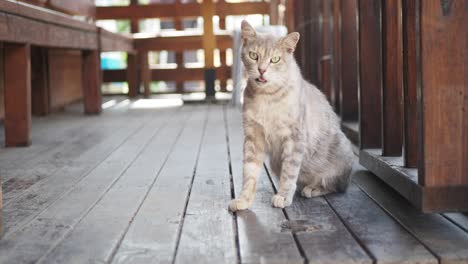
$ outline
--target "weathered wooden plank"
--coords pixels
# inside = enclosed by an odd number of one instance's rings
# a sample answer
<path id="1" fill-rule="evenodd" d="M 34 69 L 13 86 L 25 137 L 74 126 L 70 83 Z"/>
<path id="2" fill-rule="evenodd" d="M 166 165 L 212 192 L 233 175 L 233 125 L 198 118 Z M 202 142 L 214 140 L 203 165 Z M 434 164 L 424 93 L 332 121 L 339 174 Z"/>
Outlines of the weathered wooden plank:
<path id="1" fill-rule="evenodd" d="M 179 143 L 182 140 L 186 140 L 192 130 L 187 129 L 200 121 L 192 118 L 188 123 L 187 120 L 192 109 L 185 109 L 182 114 L 165 124 L 159 133 L 150 139 L 144 148 L 132 162 L 115 184 L 66 237 L 53 249 L 40 260 L 45 263 L 62 263 L 72 259 L 77 263 L 101 262 L 108 263 L 126 232 L 129 225 L 133 221 L 148 193 L 159 178 L 161 170 L 168 165 L 166 161 L 169 155 L 173 156 L 177 152 L 173 152 L 174 148 L 186 151 Z M 156 211 L 167 225 L 167 216 L 160 211 Z M 148 235 L 149 227 L 146 223 L 142 226 Z M 144 263 L 160 263 L 157 261 L 150 261 Z M 180 135 L 185 130 L 185 138 Z M 107 223 L 104 227 L 101 223 Z M 177 191 L 173 193 L 180 195 Z"/>
<path id="2" fill-rule="evenodd" d="M 359 47 L 362 52 L 360 52 L 360 64 L 359 115 L 359 130 L 360 136 L 359 140 L 361 149 L 370 148 L 380 148 L 382 135 L 381 116 L 382 73 L 381 12 L 381 1 L 367 0 L 360 0 L 359 5 Z"/>
<path id="3" fill-rule="evenodd" d="M 161 171 L 156 182 L 149 192 L 137 214 L 132 221 L 131 225 L 115 255 L 111 262 L 116 263 L 172 263 L 183 219 L 187 198 L 190 191 L 191 185 L 203 134 L 205 130 L 206 112 L 206 107 L 198 107 L 193 109 L 194 115 L 188 123 L 182 134 L 180 139 Z"/>
<path id="4" fill-rule="evenodd" d="M 297 193 L 291 206 L 285 209 L 290 221 L 289 225 L 296 234 L 297 239 L 303 250 L 309 263 L 363 263 L 370 264 L 373 260 L 353 237 L 346 227 L 333 211 L 323 197 L 313 198 L 304 198 Z M 279 185 L 279 179 L 271 173 L 272 169 L 268 169 L 270 177 L 277 189 Z"/>
<path id="5" fill-rule="evenodd" d="M 402 156 L 403 134 L 403 60 L 402 39 L 403 35 L 402 28 L 402 1 L 393 1 L 383 0 L 382 9 L 382 33 L 383 73 L 382 100 L 382 150 L 383 156 Z"/>
<path id="6" fill-rule="evenodd" d="M 461 0 L 456 1 L 425 2 L 421 6 L 420 14 L 421 38 L 421 72 L 422 84 L 418 93 L 421 97 L 418 103 L 419 107 L 418 111 L 422 114 L 421 123 L 417 132 L 422 138 L 419 156 L 420 161 L 419 168 L 419 183 L 424 186 L 468 186 L 468 139 L 467 133 L 468 117 L 466 111 L 468 104 L 468 91 L 467 78 L 465 74 L 468 66 L 468 56 L 466 34 L 466 26 L 468 22 L 468 2 Z"/>
<path id="7" fill-rule="evenodd" d="M 12 235 L 0 241 L 0 262 L 5 263 L 31 262 L 37 260 L 71 231 L 89 212 L 102 198 L 128 168 L 136 157 L 141 153 L 149 140 L 157 135 L 164 123 L 156 122 L 147 122 L 144 126 L 137 129 L 136 133 L 132 135 L 127 139 L 109 156 L 104 161 L 94 168 L 83 178 L 69 189 L 66 192 L 62 197 L 51 204 L 23 228 Z"/>
<path id="8" fill-rule="evenodd" d="M 58 154 L 44 155 L 49 161 L 38 160 L 37 170 L 34 170 L 35 161 L 30 164 L 31 168 L 26 167 L 24 174 L 18 177 L 19 185 L 26 185 L 27 189 L 8 196 L 13 196 L 8 202 L 5 207 L 5 212 L 7 227 L 6 231 L 7 235 L 20 229 L 46 208 L 62 197 L 64 193 L 75 185 L 116 150 L 119 145 L 126 141 L 129 136 L 133 134 L 146 122 L 151 120 L 147 114 L 142 116 L 140 120 L 136 121 L 132 121 L 134 117 L 118 118 L 111 122 L 113 123 L 100 122 L 104 129 L 100 131 L 92 132 L 87 135 L 85 130 L 82 138 L 68 146 L 64 145 L 61 149 L 66 157 L 55 161 L 54 157 L 60 154 L 60 148 Z M 124 130 L 121 127 L 122 122 L 128 125 Z M 42 179 L 35 178 L 38 174 L 42 175 Z M 164 113 L 160 113 L 162 118 L 168 115 Z M 90 142 L 79 142 L 87 139 Z M 113 137 L 108 137 L 111 132 Z M 73 155 L 73 151 L 78 152 Z M 93 145 L 94 143 L 95 147 L 89 147 Z"/>
<path id="9" fill-rule="evenodd" d="M 237 221 L 240 256 L 243 263 L 304 263 L 303 257 L 302 257 L 290 230 L 285 230 L 284 225 L 289 224 L 282 210 L 271 207 L 271 197 L 275 194 L 265 170 L 263 170 L 257 181 L 257 190 L 255 200 L 250 210 L 240 211 L 235 214 Z M 242 123 L 241 114 L 237 108 L 227 110 L 227 120 L 230 160 L 234 189 L 238 195 L 242 189 L 243 143 Z"/>
<path id="10" fill-rule="evenodd" d="M 202 5 L 202 14 L 204 22 L 203 25 L 203 34 L 202 43 L 204 52 L 204 56 L 205 68 L 209 69 L 214 67 L 214 51 L 216 48 L 216 39 L 214 34 L 213 19 L 212 19 L 215 14 L 215 3 L 211 0 L 203 0 Z"/>
<path id="11" fill-rule="evenodd" d="M 340 109 L 341 103 L 340 104 L 341 83 L 342 79 L 341 78 L 341 24 L 341 0 L 333 0 L 332 6 L 333 10 L 333 25 L 332 23 L 333 31 L 333 42 L 332 40 L 333 46 L 332 54 L 333 66 L 333 83 L 332 81 L 333 98 L 332 100 L 335 112 L 340 113 Z"/>
<path id="12" fill-rule="evenodd" d="M 437 258 L 430 253 L 423 245 L 393 219 L 386 214 L 382 209 L 355 185 L 351 184 L 346 193 L 327 195 L 326 199 L 340 217 L 352 231 L 375 259 L 376 263 L 438 263 Z M 364 169 L 357 167 L 358 172 Z"/>
<path id="13" fill-rule="evenodd" d="M 85 22 L 71 17 L 67 15 L 56 12 L 50 11 L 46 9 L 42 8 L 37 8 L 31 5 L 25 4 L 17 1 L 13 1 L 1 1 L 0 6 L 0 12 L 3 12 L 18 16 L 24 17 L 30 19 L 38 20 L 49 24 L 53 24 L 63 26 L 68 28 L 72 28 L 87 31 L 96 31 L 96 26 L 92 23 Z"/>
<path id="14" fill-rule="evenodd" d="M 4 44 L 4 91 L 5 101 L 4 105 L 5 109 L 5 146 L 9 147 L 26 146 L 31 145 L 31 76 L 30 53 L 30 45 L 26 44 Z"/>
<path id="15" fill-rule="evenodd" d="M 466 232 L 468 232 L 468 214 L 466 213 L 445 213 L 443 215 Z"/>
<path id="16" fill-rule="evenodd" d="M 464 232 L 445 218 L 438 214 L 425 214 L 418 211 L 400 196 L 392 190 L 370 173 L 366 172 L 354 173 L 354 180 L 356 184 L 374 200 L 389 214 L 410 232 L 420 241 L 426 245 L 439 259 L 441 263 L 468 263 L 468 233 Z"/>
<path id="17" fill-rule="evenodd" d="M 86 114 L 99 114 L 102 110 L 101 86 L 100 65 L 100 53 L 96 50 L 91 51 L 83 51 L 83 92 L 84 110 Z"/>
<path id="18" fill-rule="evenodd" d="M 202 263 L 238 263 L 235 242 L 235 233 L 232 216 L 228 213 L 227 206 L 231 198 L 231 192 L 227 149 L 226 134 L 222 111 L 210 111 L 208 116 L 207 127 L 209 129 L 203 140 L 190 196 L 182 228 L 182 231 L 176 254 L 175 263 L 191 263 L 196 255 L 196 261 Z"/>

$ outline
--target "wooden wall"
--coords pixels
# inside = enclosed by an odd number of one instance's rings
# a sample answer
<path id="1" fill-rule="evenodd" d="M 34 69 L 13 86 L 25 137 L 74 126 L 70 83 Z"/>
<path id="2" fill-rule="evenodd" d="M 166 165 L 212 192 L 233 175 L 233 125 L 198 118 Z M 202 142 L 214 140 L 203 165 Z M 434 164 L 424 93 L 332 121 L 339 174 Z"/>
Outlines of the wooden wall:
<path id="1" fill-rule="evenodd" d="M 50 110 L 56 110 L 61 108 L 72 102 L 74 102 L 82 98 L 82 60 L 81 51 L 54 49 L 49 51 L 48 61 L 49 67 Z"/>
<path id="2" fill-rule="evenodd" d="M 0 44 L 0 119 L 3 119 L 4 117 L 4 85 L 3 68 L 3 46 L 4 45 Z"/>

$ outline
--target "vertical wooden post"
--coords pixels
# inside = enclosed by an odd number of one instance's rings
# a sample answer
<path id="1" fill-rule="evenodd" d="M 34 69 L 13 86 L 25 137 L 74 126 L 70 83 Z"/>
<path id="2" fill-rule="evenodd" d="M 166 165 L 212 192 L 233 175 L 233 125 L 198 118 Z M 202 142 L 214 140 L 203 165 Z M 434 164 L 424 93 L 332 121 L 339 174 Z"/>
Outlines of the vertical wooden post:
<path id="1" fill-rule="evenodd" d="M 321 86 L 322 91 L 330 102 L 332 100 L 331 91 L 331 56 L 323 56 L 320 62 L 321 68 L 321 80 L 322 88 Z"/>
<path id="2" fill-rule="evenodd" d="M 417 129 L 422 141 L 420 145 L 419 179 L 420 184 L 427 187 L 468 186 L 468 80 L 467 76 L 468 60 L 468 47 L 466 26 L 468 22 L 468 12 L 466 0 L 455 0 L 453 1 L 422 1 L 420 6 L 421 52 L 421 78 L 422 84 L 419 88 L 418 101 L 418 110 L 421 115 L 421 122 Z"/>
<path id="3" fill-rule="evenodd" d="M 381 148 L 381 102 L 382 80 L 382 71 L 381 18 L 381 0 L 360 0 L 359 5 L 359 46 L 361 51 L 366 51 L 360 53 L 360 97 L 359 117 L 360 149 L 373 148 Z"/>
<path id="4" fill-rule="evenodd" d="M 220 50 L 221 67 L 223 68 L 227 67 L 226 56 L 226 50 Z M 222 92 L 226 92 L 227 90 L 227 79 L 223 77 L 223 78 L 220 79 L 220 87 Z M 226 29 L 226 21 L 225 17 L 220 17 L 220 19 L 219 23 L 220 29 Z M 225 1 L 223 0 L 218 0 L 221 1 Z M 224 74 L 223 76 L 225 76 Z"/>
<path id="5" fill-rule="evenodd" d="M 49 92 L 48 67 L 49 69 L 48 60 L 48 50 L 45 48 L 36 47 L 32 47 L 31 52 L 31 76 L 32 82 L 31 81 L 32 94 L 32 114 L 42 116 L 47 115 L 50 111 Z"/>
<path id="6" fill-rule="evenodd" d="M 184 68 L 184 53 L 182 52 L 176 52 L 175 54 L 175 58 L 177 66 L 178 69 L 183 68 Z M 183 26 L 182 22 L 184 22 L 179 18 L 181 17 L 176 17 L 174 21 L 174 25 L 176 30 L 183 30 Z M 184 91 L 184 82 L 182 81 L 178 81 L 180 82 L 176 82 L 176 92 L 179 93 L 183 93 Z M 180 0 L 176 0 L 175 4 L 175 8 L 177 9 L 181 8 L 181 5 Z"/>
<path id="7" fill-rule="evenodd" d="M 6 138 L 5 143 L 6 147 L 28 146 L 31 142 L 31 76 L 30 53 L 30 44 L 4 44 L 4 67 L 5 119 L 5 134 Z"/>
<path id="8" fill-rule="evenodd" d="M 138 68 L 137 64 L 138 64 L 137 54 L 127 53 L 127 70 L 126 72 L 129 89 L 128 95 L 132 98 L 137 97 L 139 92 L 138 73 Z"/>
<path id="9" fill-rule="evenodd" d="M 403 136 L 403 121 L 402 117 L 403 105 L 403 92 L 402 51 L 402 31 L 401 8 L 401 0 L 383 0 L 382 10 L 383 62 L 383 75 L 382 108 L 382 156 L 401 156 L 402 152 Z"/>
<path id="10" fill-rule="evenodd" d="M 205 61 L 205 93 L 207 98 L 213 98 L 215 95 L 214 84 L 216 77 L 214 65 L 214 51 L 216 47 L 216 38 L 214 34 L 213 27 L 213 17 L 215 14 L 215 5 L 213 0 L 203 0 L 202 5 L 202 11 L 204 23 L 203 47 L 204 51 Z"/>
<path id="11" fill-rule="evenodd" d="M 286 1 L 285 6 L 286 6 L 285 21 L 286 26 L 289 32 L 291 32 L 297 30 L 295 25 L 294 12 L 295 14 L 294 5 L 294 1 L 298 1 L 296 0 L 284 0 Z"/>
<path id="12" fill-rule="evenodd" d="M 278 7 L 280 3 L 280 1 L 278 0 L 270 0 L 270 24 L 273 25 L 278 25 L 279 23 L 279 12 Z"/>
<path id="13" fill-rule="evenodd" d="M 420 75 L 418 69 L 418 61 L 420 57 L 419 27 L 419 23 L 417 23 L 420 1 L 418 0 L 403 0 L 403 46 L 403 61 L 404 65 L 403 69 L 404 75 L 404 133 L 403 141 L 404 151 L 403 155 L 405 167 L 416 168 L 418 160 L 417 151 L 418 142 L 417 127 L 417 87 L 420 86 Z"/>
<path id="14" fill-rule="evenodd" d="M 144 93 L 144 98 L 149 98 L 151 94 L 150 86 L 151 86 L 152 77 L 151 70 L 149 65 L 148 56 L 148 51 L 141 51 L 140 54 L 140 59 L 141 71 L 140 71 L 142 83 L 143 83 L 144 90 L 143 95 Z"/>
<path id="15" fill-rule="evenodd" d="M 333 0 L 333 53 L 332 57 L 333 61 L 333 80 L 332 84 L 333 88 L 333 99 L 335 111 L 340 114 L 340 109 L 341 101 L 340 103 L 341 85 L 341 25 L 341 0 Z"/>
<path id="16" fill-rule="evenodd" d="M 328 100 L 332 103 L 333 101 L 331 87 L 331 51 L 332 51 L 330 43 L 331 43 L 331 13 L 330 15 L 331 7 L 331 0 L 324 0 L 320 2 L 321 6 L 320 11 L 322 19 L 321 20 L 321 25 L 319 25 L 322 31 L 321 34 L 321 49 L 319 65 L 319 74 L 320 72 L 319 83 L 320 81 L 322 91 L 326 94 Z"/>
<path id="17" fill-rule="evenodd" d="M 341 24 L 342 32 L 341 53 L 342 57 L 341 64 L 342 81 L 340 98 L 341 104 L 340 108 L 341 112 L 341 116 L 344 121 L 353 121 L 358 119 L 358 59 L 357 61 L 358 53 L 358 42 L 357 38 L 358 34 L 357 27 L 358 29 L 357 12 L 357 0 L 341 0 L 341 14 L 342 20 Z"/>
<path id="18" fill-rule="evenodd" d="M 100 54 L 98 50 L 90 50 L 88 51 L 83 51 L 83 92 L 84 110 L 86 114 L 99 114 L 102 109 L 101 86 L 100 63 Z"/>

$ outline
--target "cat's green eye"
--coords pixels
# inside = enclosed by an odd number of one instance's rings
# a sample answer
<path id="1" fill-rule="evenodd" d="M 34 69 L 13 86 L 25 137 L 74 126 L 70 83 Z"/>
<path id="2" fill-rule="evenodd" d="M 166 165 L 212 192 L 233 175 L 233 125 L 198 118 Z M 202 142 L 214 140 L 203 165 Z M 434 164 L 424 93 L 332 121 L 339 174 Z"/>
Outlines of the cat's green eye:
<path id="1" fill-rule="evenodd" d="M 276 57 L 271 58 L 271 61 L 270 59 L 271 63 L 278 63 L 280 61 L 280 57 L 278 57 L 280 56 Z"/>
<path id="2" fill-rule="evenodd" d="M 254 52 L 249 52 L 249 57 L 253 60 L 258 60 L 258 54 Z"/>

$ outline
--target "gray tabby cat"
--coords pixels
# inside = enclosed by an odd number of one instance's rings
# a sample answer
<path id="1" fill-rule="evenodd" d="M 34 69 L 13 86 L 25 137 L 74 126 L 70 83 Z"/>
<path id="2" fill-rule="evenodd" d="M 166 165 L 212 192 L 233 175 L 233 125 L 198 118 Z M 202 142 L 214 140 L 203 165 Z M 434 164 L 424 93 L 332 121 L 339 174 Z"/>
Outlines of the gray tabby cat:
<path id="1" fill-rule="evenodd" d="M 293 55 L 300 33 L 294 32 L 280 39 L 270 35 L 257 33 L 248 22 L 242 21 L 242 30 L 243 47 L 241 54 L 248 76 L 247 86 L 244 93 L 243 122 L 245 136 L 244 147 L 243 187 L 240 197 L 231 201 L 229 207 L 231 211 L 243 210 L 249 208 L 253 201 L 256 188 L 256 181 L 267 153 L 273 173 L 280 177 L 280 185 L 277 194 L 273 196 L 272 203 L 274 207 L 284 208 L 292 203 L 297 183 L 303 184 L 301 194 L 308 198 L 324 195 L 331 192 L 344 191 L 348 184 L 353 161 L 351 144 L 340 129 L 339 119 L 332 109 L 325 96 L 314 86 L 304 80 Z"/>

